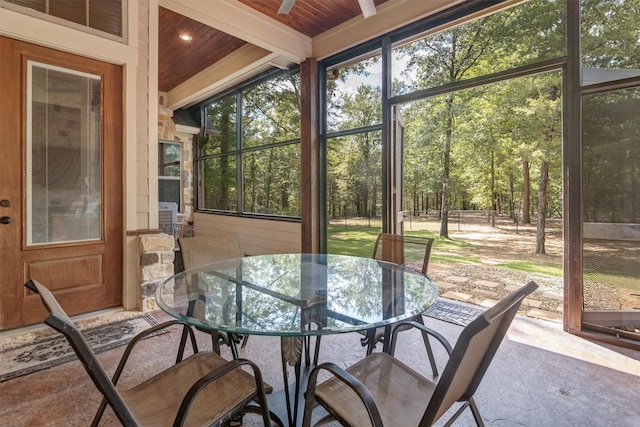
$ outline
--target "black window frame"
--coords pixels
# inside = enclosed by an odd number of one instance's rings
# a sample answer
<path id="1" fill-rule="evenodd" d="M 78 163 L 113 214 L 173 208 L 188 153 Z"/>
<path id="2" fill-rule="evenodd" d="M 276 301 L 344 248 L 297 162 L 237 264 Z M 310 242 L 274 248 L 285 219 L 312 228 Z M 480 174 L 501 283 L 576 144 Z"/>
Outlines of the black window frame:
<path id="1" fill-rule="evenodd" d="M 291 75 L 300 74 L 299 66 L 294 66 L 288 69 L 273 68 L 212 97 L 191 108 L 192 113 L 199 115 L 203 136 L 205 132 L 207 108 L 212 104 L 226 97 L 235 96 L 236 109 L 235 113 L 236 117 L 235 146 L 233 150 L 223 153 L 207 155 L 200 155 L 198 137 L 194 138 L 194 149 L 193 171 L 195 179 L 194 212 L 212 214 L 293 222 L 301 222 L 301 215 L 295 216 L 248 212 L 244 212 L 244 193 L 243 160 L 244 154 L 287 146 L 296 145 L 300 146 L 301 137 L 288 140 L 269 143 L 259 146 L 243 147 L 242 121 L 243 109 L 243 93 L 250 90 L 267 81 L 285 75 Z M 209 160 L 223 157 L 233 155 L 236 167 L 236 199 L 235 204 L 236 210 L 227 210 L 201 207 L 201 195 L 203 179 L 199 168 L 200 163 Z"/>

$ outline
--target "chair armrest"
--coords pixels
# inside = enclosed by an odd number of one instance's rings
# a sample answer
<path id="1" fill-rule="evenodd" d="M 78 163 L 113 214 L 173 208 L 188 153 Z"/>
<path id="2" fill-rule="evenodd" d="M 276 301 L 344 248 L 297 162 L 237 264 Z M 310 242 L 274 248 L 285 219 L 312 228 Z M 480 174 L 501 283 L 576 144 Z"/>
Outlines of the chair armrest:
<path id="1" fill-rule="evenodd" d="M 414 321 L 410 320 L 406 320 L 394 324 L 395 327 L 392 333 L 392 336 L 390 350 L 390 354 L 393 355 L 395 350 L 395 346 L 397 338 L 397 335 L 399 332 L 408 330 L 411 328 L 416 328 L 421 330 L 422 332 L 434 337 L 438 341 L 440 342 L 447 352 L 450 357 L 452 353 L 452 347 L 446 338 L 436 331 L 424 325 Z M 404 328 L 400 326 L 409 326 Z"/>
<path id="2" fill-rule="evenodd" d="M 112 384 L 116 385 L 122 373 L 131 353 L 138 342 L 152 334 L 160 330 L 173 326 L 182 326 L 183 328 L 181 343 L 176 359 L 176 364 L 182 360 L 184 353 L 184 343 L 186 343 L 186 335 L 190 337 L 191 342 L 194 354 L 198 352 L 198 349 L 193 329 L 188 325 L 178 320 L 170 320 L 151 327 L 137 334 L 127 345 L 112 378 Z M 98 409 L 91 425 L 93 427 L 97 426 L 107 406 L 107 400 L 103 397 L 102 401 Z"/>
<path id="3" fill-rule="evenodd" d="M 173 424 L 173 426 L 183 426 L 190 407 L 192 403 L 201 391 L 207 387 L 211 383 L 217 380 L 235 370 L 247 364 L 253 371 L 253 376 L 255 380 L 256 392 L 261 407 L 266 407 L 267 403 L 266 398 L 266 394 L 261 373 L 256 364 L 246 359 L 234 359 L 211 371 L 203 376 L 193 384 L 183 399 Z"/>
<path id="4" fill-rule="evenodd" d="M 197 345 L 195 339 L 195 335 L 191 326 L 184 323 L 178 320 L 170 320 L 151 327 L 141 332 L 132 339 L 128 344 L 122 356 L 119 364 L 112 379 L 113 384 L 116 384 L 132 351 L 138 342 L 156 332 L 172 326 L 183 326 L 183 335 L 189 335 L 192 345 L 194 353 L 198 352 Z M 180 347 L 176 360 L 176 364 L 180 362 L 184 354 L 184 348 Z"/>
<path id="5" fill-rule="evenodd" d="M 366 409 L 373 427 L 382 427 L 383 425 L 381 416 L 372 395 L 366 387 L 356 378 L 344 369 L 333 363 L 329 362 L 324 362 L 313 369 L 310 375 L 307 390 L 305 394 L 305 405 L 303 426 L 310 425 L 311 415 L 315 398 L 315 392 L 318 374 L 321 370 L 325 370 L 331 373 L 339 380 L 344 383 L 355 392 L 364 405 Z"/>

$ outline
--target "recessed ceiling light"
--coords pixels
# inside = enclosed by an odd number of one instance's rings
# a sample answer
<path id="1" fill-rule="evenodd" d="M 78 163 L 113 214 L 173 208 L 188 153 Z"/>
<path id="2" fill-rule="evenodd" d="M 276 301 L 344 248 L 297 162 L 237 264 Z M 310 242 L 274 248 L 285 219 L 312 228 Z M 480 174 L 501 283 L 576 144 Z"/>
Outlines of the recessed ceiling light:
<path id="1" fill-rule="evenodd" d="M 192 40 L 192 36 L 186 33 L 183 33 L 179 35 L 179 38 L 184 41 L 190 41 Z"/>

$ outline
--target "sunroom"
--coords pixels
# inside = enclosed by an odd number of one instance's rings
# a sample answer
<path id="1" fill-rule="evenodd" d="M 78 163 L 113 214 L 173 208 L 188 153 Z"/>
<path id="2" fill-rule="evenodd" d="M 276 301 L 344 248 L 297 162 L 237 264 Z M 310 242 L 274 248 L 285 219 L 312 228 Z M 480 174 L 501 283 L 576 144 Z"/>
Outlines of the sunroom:
<path id="1" fill-rule="evenodd" d="M 77 314 L 113 307 L 149 309 L 155 284 L 173 273 L 174 264 L 154 266 L 154 275 L 141 278 L 140 236 L 161 235 L 161 206 L 175 206 L 171 223 L 192 226 L 196 236 L 232 230 L 240 235 L 247 254 L 302 252 L 369 254 L 378 231 L 438 236 L 432 261 L 443 269 L 480 260 L 466 251 L 476 244 L 464 238 L 466 221 L 512 236 L 497 240 L 476 239 L 495 250 L 488 265 L 550 274 L 560 284 L 554 317 L 570 332 L 630 346 L 637 345 L 640 320 L 638 188 L 640 52 L 635 1 L 414 1 L 410 0 L 334 1 L 171 0 L 83 2 L 82 11 L 68 2 L 0 1 L 3 69 L 2 141 L 21 141 L 6 145 L 2 168 L 7 190 L 2 202 L 2 295 L 0 329 L 7 330 L 34 323 L 39 317 L 38 302 L 24 296 L 21 285 L 31 275 L 51 283 Z M 56 101 L 55 84 L 77 93 L 73 106 Z M 528 235 L 523 252 L 517 251 L 518 238 Z M 521 260 L 505 259 L 513 251 Z"/>
<path id="2" fill-rule="evenodd" d="M 182 269 L 178 239 L 191 235 L 215 238 L 230 231 L 239 235 L 245 256 L 272 254 L 339 254 L 371 259 L 379 232 L 434 239 L 427 275 L 438 285 L 440 300 L 476 313 L 532 278 L 541 286 L 522 306 L 511 340 L 497 359 L 498 370 L 478 400 L 493 419 L 554 425 L 568 413 L 580 420 L 613 420 L 633 426 L 639 417 L 633 403 L 640 336 L 640 123 L 640 5 L 638 1 L 558 0 L 329 0 L 0 0 L 1 181 L 0 210 L 0 342 L 27 334 L 45 317 L 39 297 L 22 286 L 29 278 L 43 282 L 74 318 L 107 318 L 123 312 L 158 312 L 156 288 Z M 3 392 L 19 401 L 0 414 L 13 422 L 33 388 L 65 386 L 58 402 L 47 402 L 52 420 L 83 420 L 95 409 L 76 404 L 78 386 L 84 396 L 91 384 L 70 380 L 82 367 L 3 384 Z M 274 344 L 252 336 L 245 356 L 259 358 L 271 382 Z M 521 376 L 523 383 L 512 408 L 494 399 L 506 375 Z M 343 356 L 345 361 L 361 357 L 359 344 L 344 352 L 325 352 L 323 357 Z M 167 349 L 149 344 L 149 356 L 141 366 L 152 364 Z M 457 339 L 460 328 L 443 320 L 442 333 Z M 556 383 L 581 385 L 549 391 Z M 615 408 L 616 414 L 598 412 L 602 408 Z"/>
<path id="3" fill-rule="evenodd" d="M 291 14 L 314 6 L 301 2 L 287 14 L 276 14 L 280 2 L 273 2 L 267 13 L 312 37 L 313 57 L 300 62 L 283 55 L 241 82 L 221 83 L 216 89 L 180 105 L 179 113 L 196 121 L 199 132 L 183 154 L 185 168 L 191 168 L 182 207 L 200 235 L 231 229 L 241 234 L 247 254 L 302 251 L 370 256 L 377 232 L 437 236 L 430 272 L 443 283 L 461 269 L 469 276 L 505 275 L 503 268 L 556 278 L 530 315 L 562 323 L 568 332 L 596 334 L 605 340 L 631 345 L 637 338 L 637 268 L 633 261 L 638 255 L 634 147 L 638 139 L 632 117 L 637 108 L 638 64 L 631 46 L 638 46 L 637 35 L 620 6 L 602 2 L 576 4 L 561 2 L 463 2 L 427 12 L 423 18 L 393 28 L 388 24 L 397 11 L 394 1 L 378 4 L 377 13 L 365 19 L 354 3 L 352 20 L 317 35 L 301 18 L 293 19 Z M 481 304 L 488 294 L 470 295 L 471 285 L 451 287 L 450 296 Z M 186 84 L 175 89 L 165 88 L 169 106 L 174 93 L 185 93 Z M 161 8 L 160 21 L 174 19 L 173 12 Z M 374 31 L 379 19 L 384 19 L 386 29 Z M 479 261 L 480 272 L 464 263 Z M 367 34 L 355 40 L 348 39 L 360 31 Z M 171 74 L 171 66 L 160 65 L 160 70 Z M 609 16 L 605 32 L 602 16 Z M 461 241 L 472 246 L 455 247 Z"/>

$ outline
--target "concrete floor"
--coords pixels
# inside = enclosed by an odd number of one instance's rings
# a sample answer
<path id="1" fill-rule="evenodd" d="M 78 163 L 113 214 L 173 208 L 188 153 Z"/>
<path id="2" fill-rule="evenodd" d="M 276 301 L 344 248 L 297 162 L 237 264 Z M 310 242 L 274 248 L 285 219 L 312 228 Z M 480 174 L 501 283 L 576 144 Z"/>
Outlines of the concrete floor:
<path id="1" fill-rule="evenodd" d="M 564 333 L 557 323 L 517 316 L 475 396 L 481 414 L 487 426 L 640 426 L 640 352 L 632 350 L 601 345 Z M 0 383 L 0 426 L 85 426 L 89 424 L 100 401 L 100 396 L 79 363 L 75 361 L 5 382 Z M 179 335 L 175 332 L 143 341 L 120 382 L 122 387 L 134 384 L 171 362 L 176 350 L 167 342 L 177 343 Z M 241 355 L 258 363 L 267 381 L 275 387 L 274 399 L 282 398 L 282 378 L 278 338 L 252 336 Z M 345 367 L 364 355 L 356 333 L 323 337 L 320 361 L 333 361 Z M 425 374 L 429 372 L 423 345 L 418 334 L 407 332 L 399 344 L 396 356 L 414 365 L 422 364 Z M 459 326 L 425 317 L 425 324 L 440 331 L 453 343 L 461 330 Z M 98 358 L 110 375 L 114 371 L 124 347 L 98 354 Z M 461 427 L 475 425 L 469 411 L 454 424 Z M 101 426 L 120 425 L 108 409 Z M 211 344 L 207 335 L 198 334 L 201 347 L 208 350 Z M 445 364 L 444 352 L 438 350 L 436 354 L 441 365 Z M 281 411 L 282 405 L 273 400 L 270 409 Z M 164 313 L 156 312 L 154 316 L 159 320 L 168 319 Z M 245 420 L 247 425 L 259 425 L 248 415 Z"/>

